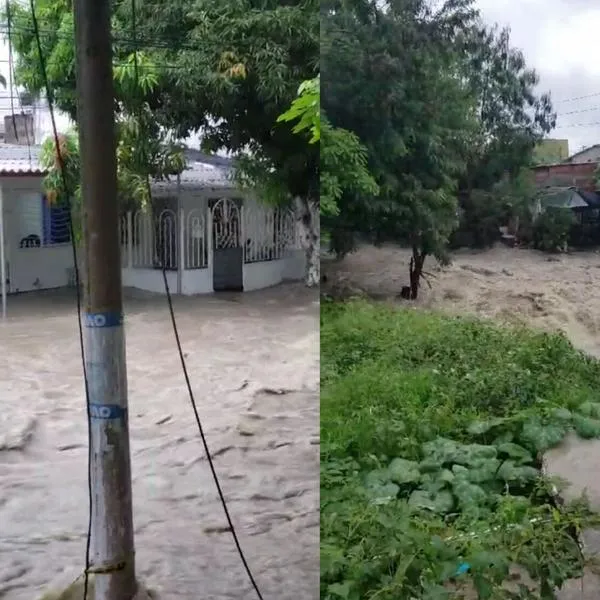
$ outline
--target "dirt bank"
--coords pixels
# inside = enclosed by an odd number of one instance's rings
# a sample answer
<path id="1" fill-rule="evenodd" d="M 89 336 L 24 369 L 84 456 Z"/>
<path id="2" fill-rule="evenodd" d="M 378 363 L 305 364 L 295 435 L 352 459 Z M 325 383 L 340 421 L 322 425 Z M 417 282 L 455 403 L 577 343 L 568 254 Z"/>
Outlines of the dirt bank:
<path id="1" fill-rule="evenodd" d="M 454 314 L 474 314 L 505 322 L 520 323 L 549 330 L 560 330 L 565 332 L 575 346 L 593 355 L 600 356 L 600 253 L 586 252 L 552 256 L 531 250 L 498 247 L 491 250 L 479 252 L 461 251 L 454 254 L 452 264 L 448 267 L 440 268 L 433 259 L 428 259 L 425 270 L 432 273 L 430 290 L 425 282 L 417 305 L 438 309 Z M 326 287 L 338 286 L 366 292 L 376 297 L 397 299 L 402 286 L 408 284 L 409 251 L 392 246 L 380 248 L 366 246 L 339 262 L 330 262 L 322 269 L 327 277 Z"/>

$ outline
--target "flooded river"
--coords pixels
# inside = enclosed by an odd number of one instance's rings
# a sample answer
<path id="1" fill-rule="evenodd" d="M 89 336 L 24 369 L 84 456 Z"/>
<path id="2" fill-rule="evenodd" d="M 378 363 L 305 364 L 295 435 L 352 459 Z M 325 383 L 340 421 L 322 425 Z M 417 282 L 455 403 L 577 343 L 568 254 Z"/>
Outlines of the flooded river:
<path id="1" fill-rule="evenodd" d="M 425 265 L 431 287 L 423 281 L 417 306 L 436 309 L 453 314 L 477 315 L 503 322 L 522 324 L 550 331 L 560 330 L 565 333 L 576 347 L 600 358 L 600 253 L 593 251 L 559 255 L 552 255 L 528 249 L 512 249 L 499 246 L 485 251 L 462 250 L 452 254 L 452 265 L 440 268 L 433 258 L 428 258 Z M 408 285 L 410 255 L 407 250 L 390 245 L 380 248 L 364 246 L 340 262 L 329 262 L 324 268 L 330 286 L 346 289 L 348 293 L 363 291 L 378 298 L 398 299 L 402 286 Z"/>
<path id="2" fill-rule="evenodd" d="M 319 374 L 318 297 L 297 284 L 256 293 L 178 299 L 175 306 L 198 408 L 242 547 L 265 600 L 312 600 L 318 598 Z M 33 600 L 64 574 L 83 571 L 88 506 L 86 477 L 87 435 L 82 374 L 73 297 L 65 292 L 9 297 L 9 320 L 0 327 L 0 597 L 4 600 Z M 126 300 L 126 323 L 136 556 L 139 578 L 164 599 L 201 600 L 248 599 L 255 598 L 229 532 L 201 444 L 179 363 L 165 298 L 130 292 Z"/>

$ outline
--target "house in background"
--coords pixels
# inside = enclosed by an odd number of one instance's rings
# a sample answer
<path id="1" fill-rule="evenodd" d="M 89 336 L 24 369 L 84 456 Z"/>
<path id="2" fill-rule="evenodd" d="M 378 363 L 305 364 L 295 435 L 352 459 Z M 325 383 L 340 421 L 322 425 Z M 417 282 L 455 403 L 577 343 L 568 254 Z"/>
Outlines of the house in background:
<path id="1" fill-rule="evenodd" d="M 598 164 L 593 162 L 564 162 L 562 163 L 547 165 L 538 165 L 531 168 L 534 178 L 534 182 L 537 188 L 550 187 L 575 187 L 589 191 L 596 191 L 596 171 Z"/>
<path id="2" fill-rule="evenodd" d="M 229 160 L 190 150 L 186 152 L 187 168 L 175 181 L 153 183 L 153 209 L 125 213 L 121 218 L 123 285 L 153 292 L 164 292 L 161 267 L 166 266 L 170 289 L 180 294 L 201 294 L 224 290 L 256 290 L 303 277 L 305 258 L 300 246 L 296 220 L 290 210 L 267 206 L 235 188 L 230 178 L 231 164 Z M 8 137 L 11 143 L 0 142 L 0 223 L 3 235 L 3 293 L 8 294 L 68 286 L 74 283 L 73 255 L 70 240 L 68 215 L 64 207 L 51 205 L 41 192 L 45 173 L 40 163 L 40 147 L 27 145 L 27 136 Z M 13 117 L 5 117 L 5 132 L 11 128 Z"/>
<path id="3" fill-rule="evenodd" d="M 564 162 L 569 156 L 569 144 L 567 139 L 544 139 L 534 148 L 533 155 L 533 160 L 536 165 L 554 164 Z"/>
<path id="4" fill-rule="evenodd" d="M 572 164 L 593 163 L 597 165 L 600 161 L 600 144 L 596 144 L 580 151 L 574 154 L 567 158 L 565 162 Z"/>

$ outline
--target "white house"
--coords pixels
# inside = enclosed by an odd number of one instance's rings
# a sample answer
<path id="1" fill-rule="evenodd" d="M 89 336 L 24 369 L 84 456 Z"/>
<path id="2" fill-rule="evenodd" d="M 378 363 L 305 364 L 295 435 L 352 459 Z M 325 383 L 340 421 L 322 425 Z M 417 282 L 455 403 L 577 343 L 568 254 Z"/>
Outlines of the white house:
<path id="1" fill-rule="evenodd" d="M 188 167 L 176 181 L 153 183 L 153 206 L 151 210 L 138 210 L 121 216 L 123 285 L 154 292 L 164 292 L 161 266 L 166 266 L 170 289 L 175 293 L 189 295 L 228 290 L 247 291 L 273 286 L 285 280 L 294 280 L 303 278 L 305 259 L 298 240 L 297 224 L 291 211 L 267 206 L 240 193 L 227 176 L 231 167 L 228 159 L 207 156 L 197 151 L 187 151 Z M 0 264 L 3 268 L 3 300 L 9 294 L 74 285 L 74 272 L 67 214 L 64 207 L 49 205 L 42 191 L 44 171 L 39 162 L 40 146 L 0 143 L 0 234 Z"/>

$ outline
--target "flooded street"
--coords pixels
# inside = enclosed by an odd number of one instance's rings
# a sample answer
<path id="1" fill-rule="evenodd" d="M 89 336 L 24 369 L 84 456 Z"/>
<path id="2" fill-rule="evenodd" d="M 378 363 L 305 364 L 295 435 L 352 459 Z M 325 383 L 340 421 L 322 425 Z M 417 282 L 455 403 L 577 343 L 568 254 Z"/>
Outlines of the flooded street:
<path id="1" fill-rule="evenodd" d="M 247 559 L 265 600 L 312 600 L 318 598 L 319 376 L 318 295 L 297 284 L 254 293 L 176 299 L 175 310 L 198 408 L 232 518 Z M 0 599 L 34 600 L 64 571 L 77 575 L 83 571 L 88 508 L 87 487 L 87 427 L 74 298 L 65 292 L 9 297 L 9 319 L 0 330 Z M 126 324 L 136 560 L 139 579 L 165 599 L 200 600 L 248 599 L 256 598 L 233 543 L 202 447 L 179 360 L 165 298 L 132 292 L 126 294 Z"/>

